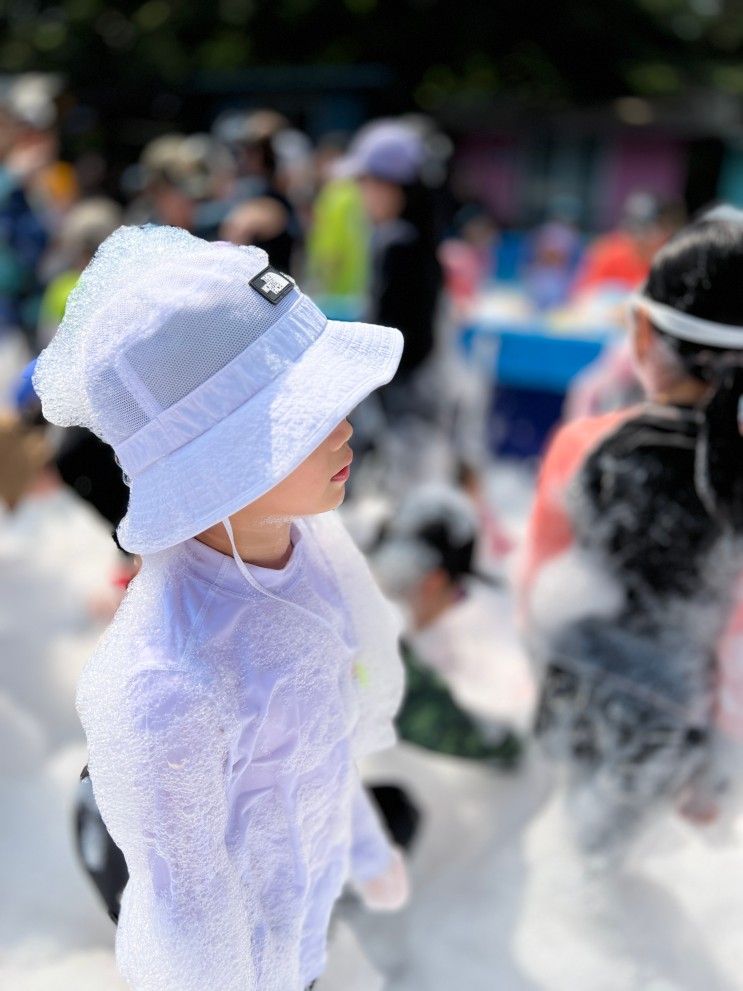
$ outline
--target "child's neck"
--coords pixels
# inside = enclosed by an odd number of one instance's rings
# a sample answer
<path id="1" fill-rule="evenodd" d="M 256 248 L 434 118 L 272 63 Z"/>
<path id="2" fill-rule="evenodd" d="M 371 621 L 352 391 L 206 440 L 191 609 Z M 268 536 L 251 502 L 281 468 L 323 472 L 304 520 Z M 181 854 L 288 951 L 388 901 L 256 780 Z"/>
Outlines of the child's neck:
<path id="1" fill-rule="evenodd" d="M 281 569 L 288 563 L 292 553 L 291 534 L 291 520 L 285 519 L 249 521 L 240 521 L 232 517 L 232 524 L 236 550 L 241 559 L 247 563 L 266 568 Z M 228 556 L 232 557 L 232 548 L 225 528 L 221 522 L 198 535 L 197 539 L 216 550 Z"/>
<path id="2" fill-rule="evenodd" d="M 442 590 L 436 595 L 428 596 L 424 602 L 420 603 L 415 611 L 414 620 L 415 629 L 419 632 L 434 624 L 448 609 L 463 599 L 465 594 L 461 587 L 453 583 Z"/>
<path id="3" fill-rule="evenodd" d="M 707 397 L 710 391 L 710 385 L 692 379 L 688 379 L 664 390 L 658 390 L 652 393 L 649 398 L 655 403 L 662 405 L 697 406 L 701 404 Z"/>

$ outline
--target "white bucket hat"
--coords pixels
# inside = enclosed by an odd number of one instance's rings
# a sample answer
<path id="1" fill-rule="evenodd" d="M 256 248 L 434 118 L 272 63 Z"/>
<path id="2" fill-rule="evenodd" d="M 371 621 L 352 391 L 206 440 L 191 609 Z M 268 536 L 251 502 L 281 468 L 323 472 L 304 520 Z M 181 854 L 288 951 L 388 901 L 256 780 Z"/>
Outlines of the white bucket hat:
<path id="1" fill-rule="evenodd" d="M 33 379 L 46 419 L 61 426 L 84 425 L 113 447 L 131 488 L 128 510 L 117 531 L 122 546 L 135 553 L 153 553 L 188 539 L 259 498 L 289 475 L 363 398 L 393 377 L 402 351 L 402 334 L 387 327 L 329 321 L 290 278 L 269 267 L 267 254 L 257 248 L 205 242 L 178 228 L 121 226 L 101 246 L 70 297 L 63 322 L 51 344 L 40 355 Z"/>

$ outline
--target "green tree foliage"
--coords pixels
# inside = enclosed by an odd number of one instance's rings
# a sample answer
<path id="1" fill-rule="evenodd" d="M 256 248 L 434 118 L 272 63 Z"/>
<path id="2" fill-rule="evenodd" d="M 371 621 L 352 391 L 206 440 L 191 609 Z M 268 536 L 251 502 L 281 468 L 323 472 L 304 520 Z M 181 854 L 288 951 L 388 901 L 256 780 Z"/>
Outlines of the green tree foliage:
<path id="1" fill-rule="evenodd" d="M 431 108 L 441 99 L 483 99 L 505 92 L 536 102 L 596 102 L 624 94 L 665 95 L 690 84 L 709 83 L 740 92 L 742 78 L 735 64 L 743 45 L 743 8 L 740 0 L 571 0 L 507 3 L 496 0 L 267 0 L 150 0 L 112 4 L 102 0 L 0 0 L 0 71 L 50 70 L 63 72 L 73 86 L 91 86 L 102 80 L 123 88 L 156 81 L 176 88 L 204 72 L 260 66 L 379 63 L 393 67 L 401 88 L 401 102 Z"/>

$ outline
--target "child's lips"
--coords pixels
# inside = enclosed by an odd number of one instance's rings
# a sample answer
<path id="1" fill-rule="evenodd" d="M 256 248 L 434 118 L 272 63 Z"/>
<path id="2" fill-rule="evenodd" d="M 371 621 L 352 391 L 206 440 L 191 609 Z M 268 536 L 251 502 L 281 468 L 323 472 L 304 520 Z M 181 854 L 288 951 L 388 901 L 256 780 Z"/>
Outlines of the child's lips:
<path id="1" fill-rule="evenodd" d="M 339 470 L 336 474 L 331 477 L 331 481 L 335 482 L 339 482 L 343 483 L 347 481 L 350 476 L 350 472 L 351 458 L 346 464 L 343 468 Z"/>

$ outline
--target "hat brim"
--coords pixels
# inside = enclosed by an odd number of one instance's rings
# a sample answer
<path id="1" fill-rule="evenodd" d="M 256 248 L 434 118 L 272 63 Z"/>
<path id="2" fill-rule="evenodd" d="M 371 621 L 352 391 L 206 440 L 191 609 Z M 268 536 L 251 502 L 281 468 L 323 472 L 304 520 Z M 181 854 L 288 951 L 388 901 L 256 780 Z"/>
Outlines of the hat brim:
<path id="1" fill-rule="evenodd" d="M 321 443 L 343 418 L 374 390 L 392 380 L 402 354 L 403 338 L 398 330 L 369 324 L 329 321 L 318 339 L 302 356 L 268 386 L 206 432 L 150 466 L 132 480 L 128 510 L 117 531 L 121 547 L 138 554 L 155 553 L 195 536 L 264 495 L 294 471 Z"/>

